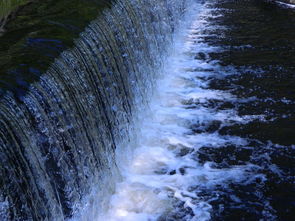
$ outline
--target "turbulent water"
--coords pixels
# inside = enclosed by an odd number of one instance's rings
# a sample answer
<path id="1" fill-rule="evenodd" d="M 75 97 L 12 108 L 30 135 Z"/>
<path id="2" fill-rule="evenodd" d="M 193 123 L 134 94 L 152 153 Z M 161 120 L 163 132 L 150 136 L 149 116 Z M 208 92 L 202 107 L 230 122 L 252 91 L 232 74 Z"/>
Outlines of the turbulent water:
<path id="1" fill-rule="evenodd" d="M 40 78 L 39 82 L 32 85 L 25 95 L 18 96 L 9 92 L 1 99 L 0 108 L 0 169 L 1 173 L 0 188 L 0 214 L 1 220 L 62 220 L 71 216 L 79 217 L 79 211 L 83 211 L 89 215 L 89 220 L 93 219 L 90 214 L 100 213 L 107 204 L 107 198 L 113 190 L 115 182 L 120 179 L 115 160 L 115 151 L 122 143 L 132 139 L 132 123 L 135 119 L 136 114 L 145 104 L 155 78 L 154 70 L 158 68 L 165 53 L 166 45 L 171 41 L 173 33 L 187 6 L 187 1 L 170 0 L 150 1 L 132 0 L 128 1 L 115 1 L 110 9 L 106 9 L 99 18 L 91 23 L 76 42 L 74 48 L 64 52 Z"/>
<path id="2" fill-rule="evenodd" d="M 253 0 L 241 1 L 238 5 L 236 0 L 191 1 L 169 0 L 129 0 L 115 2 L 111 9 L 107 10 L 82 33 L 74 48 L 63 53 L 46 73 L 42 75 L 39 83 L 33 84 L 25 96 L 19 97 L 9 94 L 2 98 L 0 106 L 0 150 L 1 168 L 0 216 L 2 220 L 88 220 L 111 221 L 262 220 L 292 220 L 295 211 L 294 180 L 294 123 L 295 93 L 294 89 L 295 45 L 295 13 L 287 9 L 279 8 Z"/>
<path id="3" fill-rule="evenodd" d="M 285 2 L 277 1 L 276 2 L 277 4 L 283 7 L 289 8 L 293 8 L 294 10 L 295 6 L 294 4 L 289 4 Z"/>
<path id="4" fill-rule="evenodd" d="M 245 1 L 238 7 L 235 1 L 224 0 L 198 4 L 187 21 L 188 27 L 184 27 L 172 46 L 174 50 L 169 55 L 159 74 L 162 78 L 158 82 L 157 91 L 152 99 L 150 107 L 137 129 L 137 139 L 129 144 L 129 149 L 136 149 L 122 169 L 123 181 L 117 184 L 116 192 L 112 197 L 108 214 L 99 220 L 133 221 L 143 220 L 291 220 L 294 214 L 294 140 L 291 136 L 294 132 L 294 91 L 291 85 L 294 81 L 294 60 L 290 54 L 294 52 L 294 43 L 287 40 L 295 34 L 282 31 L 274 44 L 271 34 L 288 22 L 287 17 L 282 15 L 289 11 L 281 11 L 266 4 L 253 1 Z M 275 56 L 277 52 L 282 52 L 284 57 Z M 271 23 L 265 28 L 265 20 Z M 277 17 L 270 17 L 276 11 Z"/>

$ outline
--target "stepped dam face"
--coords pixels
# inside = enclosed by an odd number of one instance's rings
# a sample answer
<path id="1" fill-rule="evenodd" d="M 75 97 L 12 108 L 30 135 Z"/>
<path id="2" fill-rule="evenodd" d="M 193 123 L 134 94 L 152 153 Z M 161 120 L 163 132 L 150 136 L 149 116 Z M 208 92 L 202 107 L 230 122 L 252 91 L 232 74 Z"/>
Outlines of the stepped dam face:
<path id="1" fill-rule="evenodd" d="M 99 0 L 87 1 L 75 0 L 75 4 L 88 5 L 79 12 L 71 8 L 63 23 L 53 19 L 52 14 L 46 14 L 49 30 L 56 36 L 60 36 L 58 29 L 52 29 L 52 24 L 80 34 L 69 47 L 63 47 L 62 42 L 45 36 L 51 34 L 43 30 L 40 38 L 34 37 L 41 33 L 34 29 L 25 40 L 25 50 L 15 53 L 22 41 L 17 41 L 16 46 L 7 50 L 7 58 L 1 50 L 7 46 L 0 46 L 0 77 L 0 221 L 46 220 L 91 221 L 173 221 L 292 220 L 295 215 L 295 187 L 294 183 L 295 125 L 295 12 L 292 7 L 267 1 L 247 0 L 124 0 L 104 1 L 98 12 L 94 11 L 79 25 L 87 23 L 87 27 L 81 33 L 69 21 L 75 21 L 76 14 L 81 16 Z M 18 31 L 8 29 L 13 26 L 8 23 L 6 40 Z M 44 55 L 50 57 L 50 66 L 43 71 L 45 59 Z M 64 5 L 65 1 L 61 0 L 57 6 L 57 12 Z M 34 45 L 34 52 L 28 52 L 27 45 Z M 7 45 L 4 34 L 0 41 Z M 12 69 L 5 74 L 1 72 Z M 31 62 L 32 68 L 26 62 Z"/>

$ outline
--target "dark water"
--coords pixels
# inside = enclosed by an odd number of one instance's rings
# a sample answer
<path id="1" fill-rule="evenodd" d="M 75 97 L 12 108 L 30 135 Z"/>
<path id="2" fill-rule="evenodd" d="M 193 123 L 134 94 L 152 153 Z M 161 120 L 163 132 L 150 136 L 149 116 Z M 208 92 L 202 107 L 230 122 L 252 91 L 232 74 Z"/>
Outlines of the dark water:
<path id="1" fill-rule="evenodd" d="M 264 118 L 246 122 L 227 125 L 214 122 L 210 128 L 204 131 L 217 132 L 221 135 L 231 135 L 246 138 L 249 143 L 245 146 L 226 145 L 218 148 L 203 147 L 197 151 L 198 160 L 203 163 L 207 161 L 214 162 L 217 168 L 229 168 L 234 165 L 243 165 L 250 163 L 259 166 L 257 173 L 264 175 L 265 181 L 258 178 L 250 182 L 229 184 L 226 189 L 221 187 L 202 192 L 204 198 L 211 198 L 210 203 L 213 207 L 212 220 L 293 220 L 295 215 L 295 162 L 294 158 L 295 152 L 295 41 L 295 12 L 293 11 L 258 1 L 250 0 L 245 1 L 224 0 L 213 2 L 209 7 L 217 8 L 216 15 L 222 15 L 208 20 L 214 25 L 220 25 L 223 29 L 207 30 L 203 34 L 209 34 L 200 40 L 212 46 L 219 46 L 223 51 L 196 54 L 196 58 L 210 62 L 217 60 L 221 67 L 220 73 L 227 73 L 227 77 L 217 73 L 209 79 L 211 89 L 216 89 L 234 94 L 238 99 L 232 102 L 225 102 L 212 100 L 206 105 L 217 110 L 235 110 L 241 118 L 250 115 L 260 115 Z"/>

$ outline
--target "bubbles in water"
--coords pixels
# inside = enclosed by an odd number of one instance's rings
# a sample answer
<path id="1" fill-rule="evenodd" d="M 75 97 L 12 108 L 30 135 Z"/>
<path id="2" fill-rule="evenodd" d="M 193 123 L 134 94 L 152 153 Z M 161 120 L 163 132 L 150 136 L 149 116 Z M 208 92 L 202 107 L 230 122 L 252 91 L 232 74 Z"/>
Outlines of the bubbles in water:
<path id="1" fill-rule="evenodd" d="M 110 208 L 106 220 L 205 220 L 210 220 L 212 207 L 208 198 L 204 197 L 204 190 L 209 190 L 219 186 L 225 187 L 233 183 L 249 182 L 255 178 L 265 179 L 265 177 L 256 173 L 259 167 L 248 163 L 219 169 L 213 162 L 201 162 L 198 156 L 200 148 L 208 147 L 216 149 L 229 145 L 237 147 L 247 145 L 248 141 L 240 137 L 227 135 L 221 135 L 217 132 L 221 125 L 244 124 L 255 119 L 263 120 L 263 115 L 239 116 L 234 109 L 216 109 L 212 103 L 225 102 L 231 103 L 237 102 L 237 98 L 228 92 L 210 89 L 209 86 L 210 78 L 217 75 L 221 78 L 227 74 L 220 66 L 217 61 L 207 61 L 208 53 L 221 51 L 221 48 L 210 46 L 201 41 L 205 32 L 210 37 L 210 30 L 217 29 L 225 30 L 225 27 L 215 26 L 209 22 L 208 18 L 218 17 L 218 10 L 208 7 L 204 5 L 198 5 L 198 10 L 194 11 L 194 21 L 188 29 L 183 29 L 181 34 L 174 43 L 172 52 L 168 58 L 162 70 L 161 78 L 158 82 L 157 91 L 152 99 L 149 110 L 141 116 L 142 121 L 138 130 L 137 140 L 132 142 L 130 150 L 135 149 L 127 163 L 121 164 L 123 177 L 123 181 L 117 185 L 116 192 L 112 197 Z M 238 197 L 231 195 L 232 200 L 239 201 Z"/>

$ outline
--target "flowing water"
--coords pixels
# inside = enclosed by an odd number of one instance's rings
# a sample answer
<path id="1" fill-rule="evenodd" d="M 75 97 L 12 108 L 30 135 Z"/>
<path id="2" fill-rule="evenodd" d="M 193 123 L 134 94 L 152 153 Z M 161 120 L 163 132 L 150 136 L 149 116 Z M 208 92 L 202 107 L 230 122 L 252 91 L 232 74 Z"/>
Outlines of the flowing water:
<path id="1" fill-rule="evenodd" d="M 75 42 L 75 47 L 62 53 L 45 73 L 41 74 L 38 81 L 27 86 L 25 93 L 5 92 L 0 101 L 0 175 L 0 216 L 1 220 L 63 220 L 69 217 L 78 217 L 84 211 L 90 218 L 102 212 L 108 204 L 108 196 L 113 192 L 115 184 L 120 179 L 114 152 L 134 137 L 132 122 L 136 120 L 137 112 L 144 108 L 156 78 L 154 72 L 162 63 L 168 45 L 172 39 L 172 35 L 184 13 L 189 1 L 168 0 L 154 1 L 137 0 L 123 1 L 114 1 L 110 9 L 106 8 L 86 29 Z"/>
<path id="2" fill-rule="evenodd" d="M 295 82 L 295 13 L 291 10 L 252 0 L 175 1 L 171 0 L 151 1 L 130 0 L 118 2 L 91 24 L 76 42 L 76 47 L 64 53 L 29 91 L 26 96 L 17 99 L 8 93 L 2 100 L 0 107 L 0 120 L 1 168 L 0 217 L 5 220 L 62 220 L 70 216 L 72 220 L 124 221 L 249 220 L 293 220 L 295 208 L 294 170 L 295 92 L 293 86 Z"/>
<path id="3" fill-rule="evenodd" d="M 235 1 L 226 0 L 200 4 L 189 18 L 188 24 L 193 24 L 181 30 L 182 34 L 173 45 L 173 49 L 159 74 L 162 78 L 158 82 L 157 91 L 151 102 L 151 109 L 138 127 L 137 141 L 131 144 L 136 151 L 122 170 L 123 182 L 117 184 L 116 193 L 112 197 L 109 215 L 100 220 L 247 220 L 291 220 L 294 214 L 294 138 L 294 90 L 291 85 L 294 81 L 294 43 L 292 39 L 294 32 L 289 33 L 276 29 L 291 25 L 287 28 L 295 27 L 284 13 L 294 16 L 294 12 L 277 9 L 254 1 L 242 1 L 241 6 Z M 277 31 L 281 34 L 276 36 L 269 35 Z M 280 58 L 276 55 L 279 51 L 283 53 Z M 270 17 L 273 13 L 277 13 L 274 17 Z M 267 21 L 270 25 L 265 27 Z"/>

